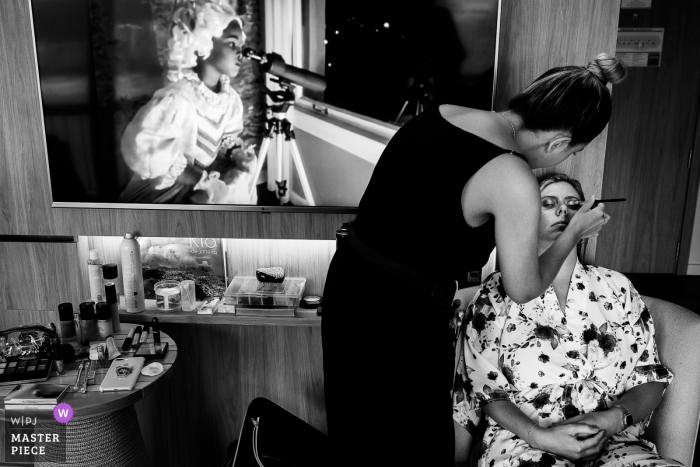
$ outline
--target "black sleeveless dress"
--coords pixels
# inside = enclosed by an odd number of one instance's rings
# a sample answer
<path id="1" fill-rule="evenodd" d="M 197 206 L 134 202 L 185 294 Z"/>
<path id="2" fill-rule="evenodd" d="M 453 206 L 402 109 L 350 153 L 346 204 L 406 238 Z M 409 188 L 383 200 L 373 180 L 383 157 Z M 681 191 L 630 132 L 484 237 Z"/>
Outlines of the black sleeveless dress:
<path id="1" fill-rule="evenodd" d="M 451 332 L 449 326 L 450 312 L 410 285 L 367 262 L 347 244 L 334 254 L 325 285 L 322 327 L 325 391 L 329 436 L 340 465 L 416 465 L 443 466 L 454 465 L 454 439 L 450 393 L 454 361 Z M 482 269 L 495 245 L 493 218 L 480 227 L 470 228 L 464 219 L 461 204 L 462 191 L 469 179 L 486 163 L 507 151 L 451 124 L 435 108 L 421 114 L 403 126 L 390 141 L 377 164 L 359 207 L 353 230 L 368 247 L 432 280 L 460 280 L 460 287 L 466 286 L 467 272 Z"/>

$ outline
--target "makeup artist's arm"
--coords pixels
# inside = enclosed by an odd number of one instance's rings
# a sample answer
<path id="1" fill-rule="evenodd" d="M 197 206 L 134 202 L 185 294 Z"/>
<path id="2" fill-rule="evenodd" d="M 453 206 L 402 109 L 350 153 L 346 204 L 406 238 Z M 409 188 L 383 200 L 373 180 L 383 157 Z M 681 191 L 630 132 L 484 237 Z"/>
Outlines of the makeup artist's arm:
<path id="1" fill-rule="evenodd" d="M 484 206 L 484 214 L 489 213 L 495 217 L 496 244 L 498 252 L 499 266 L 503 279 L 503 285 L 508 296 L 517 303 L 525 303 L 542 294 L 553 281 L 567 256 L 581 239 L 597 235 L 608 218 L 603 211 L 603 205 L 590 211 L 592 200 L 586 202 L 554 244 L 542 255 L 538 255 L 538 234 L 540 218 L 540 192 L 536 179 L 527 163 L 514 155 L 505 154 L 495 158 L 479 170 L 468 183 L 463 195 L 462 204 L 466 219 L 474 206 Z"/>

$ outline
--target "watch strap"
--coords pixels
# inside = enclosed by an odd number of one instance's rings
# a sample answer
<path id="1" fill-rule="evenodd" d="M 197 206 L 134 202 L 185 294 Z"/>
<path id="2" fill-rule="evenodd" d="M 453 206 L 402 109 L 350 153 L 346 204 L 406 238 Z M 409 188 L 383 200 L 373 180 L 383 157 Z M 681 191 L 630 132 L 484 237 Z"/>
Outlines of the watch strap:
<path id="1" fill-rule="evenodd" d="M 615 405 L 614 408 L 616 408 L 620 410 L 622 414 L 622 420 L 624 428 L 622 429 L 625 429 L 630 426 L 633 425 L 633 417 L 630 411 L 625 408 L 624 406 L 620 405 Z"/>

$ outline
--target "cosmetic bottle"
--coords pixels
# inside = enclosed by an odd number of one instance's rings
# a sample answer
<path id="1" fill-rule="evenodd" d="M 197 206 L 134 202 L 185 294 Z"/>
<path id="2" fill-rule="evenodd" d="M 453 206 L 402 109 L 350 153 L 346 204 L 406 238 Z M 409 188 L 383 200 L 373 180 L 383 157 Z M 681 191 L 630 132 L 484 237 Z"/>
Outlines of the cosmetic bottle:
<path id="1" fill-rule="evenodd" d="M 82 346 L 83 345 L 84 339 L 83 335 L 81 319 L 79 313 L 75 312 L 74 315 L 74 322 L 75 334 L 78 346 Z"/>
<path id="2" fill-rule="evenodd" d="M 96 318 L 95 315 L 94 302 L 88 301 L 89 302 L 84 302 L 79 305 L 81 324 L 83 336 L 83 340 L 87 340 L 91 341 L 97 339 L 99 335 Z"/>
<path id="3" fill-rule="evenodd" d="M 60 318 L 61 337 L 63 342 L 72 341 L 76 340 L 76 333 L 74 325 L 73 316 L 73 308 L 70 302 L 58 304 L 59 320 Z"/>
<path id="4" fill-rule="evenodd" d="M 97 326 L 100 339 L 106 340 L 109 336 L 113 335 L 112 316 L 108 304 L 105 302 L 100 302 L 96 304 Z"/>
<path id="5" fill-rule="evenodd" d="M 59 376 L 65 374 L 65 365 L 63 351 L 63 347 L 59 344 L 54 345 L 54 362 L 56 371 Z"/>
<path id="6" fill-rule="evenodd" d="M 118 265 L 113 263 L 109 263 L 102 266 L 102 275 L 105 288 L 108 282 L 114 283 L 116 287 L 117 297 L 123 294 L 122 286 L 119 280 Z"/>
<path id="7" fill-rule="evenodd" d="M 140 254 L 140 248 L 138 243 L 131 233 L 127 232 L 120 246 L 120 253 L 124 286 L 125 304 L 127 313 L 137 313 L 145 310 L 144 290 Z"/>
<path id="8" fill-rule="evenodd" d="M 113 282 L 106 282 L 105 285 L 106 302 L 108 306 L 111 315 L 112 321 L 112 326 L 113 332 L 119 332 L 121 328 L 120 323 L 118 303 L 118 297 L 116 288 L 116 284 Z"/>
<path id="9" fill-rule="evenodd" d="M 99 302 L 104 301 L 104 288 L 102 274 L 102 269 L 103 261 L 98 250 L 90 250 L 89 253 L 88 266 L 90 293 L 90 297 L 92 301 L 96 303 Z"/>

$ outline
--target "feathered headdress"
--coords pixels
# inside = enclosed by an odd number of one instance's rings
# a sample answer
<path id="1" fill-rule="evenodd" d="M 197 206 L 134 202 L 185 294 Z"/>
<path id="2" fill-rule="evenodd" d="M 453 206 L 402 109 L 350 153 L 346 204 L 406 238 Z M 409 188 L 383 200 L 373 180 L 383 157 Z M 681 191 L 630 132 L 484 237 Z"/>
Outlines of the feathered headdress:
<path id="1" fill-rule="evenodd" d="M 209 56 L 213 47 L 212 38 L 221 36 L 228 25 L 233 21 L 237 21 L 243 32 L 243 26 L 242 22 L 231 5 L 224 0 L 197 2 L 193 0 L 179 0 L 174 4 L 171 32 L 168 42 L 168 64 L 169 68 L 168 77 L 171 81 L 177 81 L 183 77 L 183 70 L 193 68 L 197 63 L 197 56 L 205 59 Z"/>

